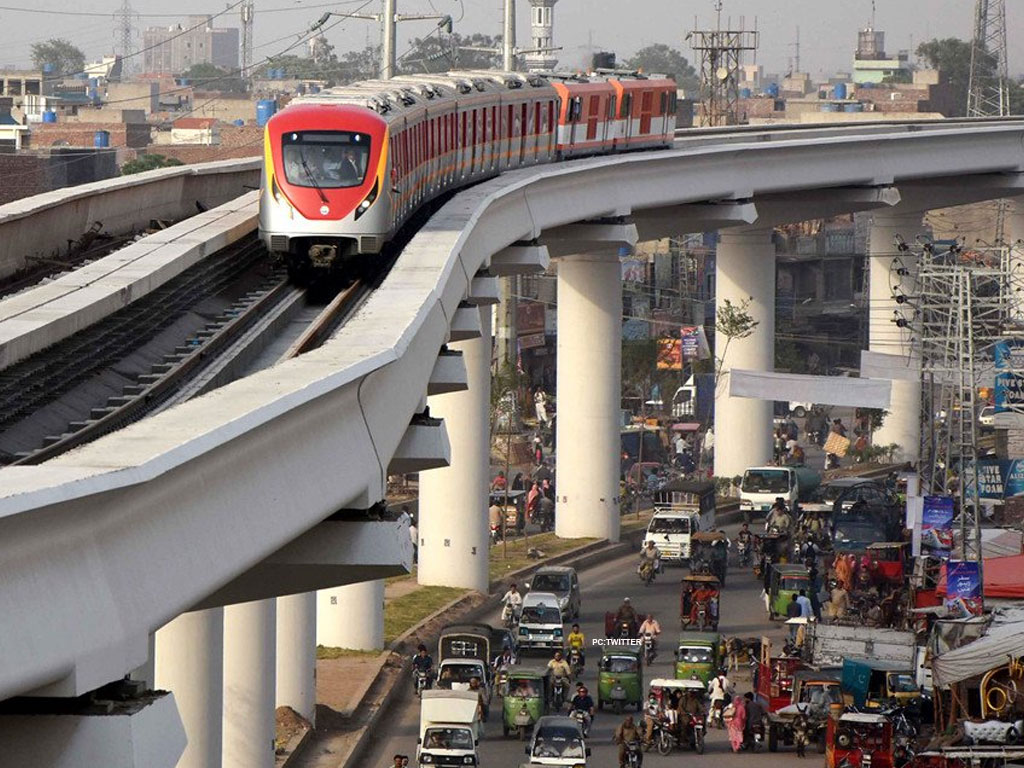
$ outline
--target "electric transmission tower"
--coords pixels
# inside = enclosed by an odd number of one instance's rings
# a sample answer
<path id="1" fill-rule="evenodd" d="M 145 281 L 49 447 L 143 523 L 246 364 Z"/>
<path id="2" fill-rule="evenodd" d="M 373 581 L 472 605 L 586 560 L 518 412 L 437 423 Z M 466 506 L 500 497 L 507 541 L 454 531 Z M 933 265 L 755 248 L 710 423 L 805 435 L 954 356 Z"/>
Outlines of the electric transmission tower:
<path id="1" fill-rule="evenodd" d="M 695 30 L 687 34 L 686 39 L 690 41 L 694 51 L 700 55 L 701 61 L 700 71 L 701 125 L 708 126 L 732 125 L 737 122 L 741 57 L 744 51 L 757 51 L 758 32 L 739 29 L 722 29 L 721 14 L 722 0 L 716 0 L 717 23 L 715 30 Z"/>
<path id="2" fill-rule="evenodd" d="M 1005 116 L 1009 114 L 1009 104 L 1006 15 L 1005 0 L 976 0 L 975 7 L 967 113 L 967 117 Z"/>
<path id="3" fill-rule="evenodd" d="M 122 58 L 122 73 L 126 74 L 130 67 L 130 58 L 133 53 L 136 34 L 134 23 L 137 15 L 131 5 L 131 0 L 124 0 L 117 12 L 117 25 L 118 51 Z"/>
<path id="4" fill-rule="evenodd" d="M 254 18 L 255 4 L 254 0 L 247 0 L 241 4 L 240 12 L 242 25 L 241 56 L 241 76 L 247 79 L 252 77 L 254 38 Z"/>

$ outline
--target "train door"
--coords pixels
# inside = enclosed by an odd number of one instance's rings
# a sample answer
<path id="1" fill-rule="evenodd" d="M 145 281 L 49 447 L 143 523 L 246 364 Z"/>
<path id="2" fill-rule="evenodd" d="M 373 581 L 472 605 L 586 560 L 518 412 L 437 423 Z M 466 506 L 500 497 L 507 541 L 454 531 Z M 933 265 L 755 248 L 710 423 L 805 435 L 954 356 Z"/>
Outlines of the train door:
<path id="1" fill-rule="evenodd" d="M 540 147 L 539 144 L 542 132 L 542 106 L 540 101 L 535 101 L 533 107 L 532 127 L 530 133 L 531 150 L 533 161 L 537 162 Z"/>
<path id="2" fill-rule="evenodd" d="M 519 142 L 518 161 L 519 165 L 523 164 L 525 160 L 526 145 L 527 137 L 529 133 L 528 126 L 528 107 L 525 102 L 520 105 L 519 134 Z"/>
<path id="3" fill-rule="evenodd" d="M 556 121 L 557 107 L 557 100 L 552 100 L 548 102 L 547 109 L 546 126 L 548 138 L 548 157 L 554 157 L 557 146 L 557 125 Z"/>
<path id="4" fill-rule="evenodd" d="M 645 135 L 650 134 L 651 130 L 651 125 L 653 105 L 653 92 L 648 90 L 642 93 L 641 101 L 639 133 Z"/>
<path id="5" fill-rule="evenodd" d="M 600 114 L 600 95 L 591 95 L 588 99 L 586 118 L 586 142 L 592 142 L 597 139 L 599 118 Z"/>
<path id="6" fill-rule="evenodd" d="M 622 97 L 621 112 L 623 119 L 623 138 L 627 141 L 632 138 L 633 132 L 633 114 L 632 116 L 634 94 L 631 92 L 625 92 Z"/>
<path id="7" fill-rule="evenodd" d="M 504 132 L 505 140 L 504 150 L 506 158 L 506 163 L 507 167 L 512 167 L 512 156 L 511 149 L 513 144 L 514 130 L 514 105 L 508 104 L 505 110 L 505 119 L 506 123 Z"/>

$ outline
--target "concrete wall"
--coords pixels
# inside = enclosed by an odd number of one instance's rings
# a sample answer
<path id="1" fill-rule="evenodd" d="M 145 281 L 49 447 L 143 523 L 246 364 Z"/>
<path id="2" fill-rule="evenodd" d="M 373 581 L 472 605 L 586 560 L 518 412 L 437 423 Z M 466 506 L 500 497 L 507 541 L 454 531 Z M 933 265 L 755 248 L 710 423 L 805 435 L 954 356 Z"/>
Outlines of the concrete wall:
<path id="1" fill-rule="evenodd" d="M 0 279 L 24 269 L 30 256 L 44 256 L 66 248 L 68 240 L 75 240 L 96 221 L 102 222 L 104 231 L 121 234 L 145 227 L 152 218 L 179 219 L 195 214 L 197 200 L 209 209 L 240 196 L 259 183 L 260 165 L 258 159 L 234 160 L 158 170 L 36 195 L 0 206 Z"/>

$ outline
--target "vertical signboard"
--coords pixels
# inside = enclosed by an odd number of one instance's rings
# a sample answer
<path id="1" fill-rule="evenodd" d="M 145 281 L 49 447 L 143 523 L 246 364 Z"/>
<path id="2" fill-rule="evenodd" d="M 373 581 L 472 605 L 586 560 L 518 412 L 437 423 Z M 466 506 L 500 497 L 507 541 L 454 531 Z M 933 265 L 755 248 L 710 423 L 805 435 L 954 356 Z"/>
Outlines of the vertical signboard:
<path id="1" fill-rule="evenodd" d="M 941 557 L 948 557 L 953 545 L 953 498 L 948 496 L 924 496 L 921 523 L 921 554 L 929 554 Z"/>
<path id="2" fill-rule="evenodd" d="M 946 594 L 945 603 L 948 613 L 948 617 L 952 619 L 960 619 L 983 615 L 983 591 L 979 563 L 975 561 L 960 561 L 948 560 L 947 565 Z"/>

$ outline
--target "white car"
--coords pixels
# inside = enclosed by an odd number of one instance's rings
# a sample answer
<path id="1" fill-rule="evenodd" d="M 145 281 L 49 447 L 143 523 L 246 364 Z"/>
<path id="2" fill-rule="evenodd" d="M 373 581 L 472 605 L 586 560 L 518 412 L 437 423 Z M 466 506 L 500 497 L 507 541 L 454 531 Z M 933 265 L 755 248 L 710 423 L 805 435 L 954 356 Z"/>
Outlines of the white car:
<path id="1" fill-rule="evenodd" d="M 977 421 L 979 425 L 985 427 L 990 427 L 994 426 L 995 406 L 993 405 L 985 405 L 979 412 Z"/>
<path id="2" fill-rule="evenodd" d="M 803 418 L 807 413 L 813 409 L 815 403 L 807 402 L 789 401 L 788 405 L 789 411 L 792 415 L 798 418 Z"/>
<path id="3" fill-rule="evenodd" d="M 548 592 L 531 592 L 523 599 L 518 624 L 518 644 L 521 652 L 532 649 L 551 650 L 560 650 L 564 648 L 564 631 L 562 615 L 558 598 L 555 594 Z"/>
<path id="4" fill-rule="evenodd" d="M 539 719 L 534 727 L 530 744 L 524 749 L 530 761 L 523 765 L 532 766 L 585 766 L 591 751 L 586 745 L 582 729 L 575 719 L 563 716 L 544 716 Z"/>

